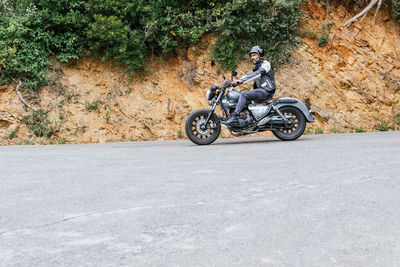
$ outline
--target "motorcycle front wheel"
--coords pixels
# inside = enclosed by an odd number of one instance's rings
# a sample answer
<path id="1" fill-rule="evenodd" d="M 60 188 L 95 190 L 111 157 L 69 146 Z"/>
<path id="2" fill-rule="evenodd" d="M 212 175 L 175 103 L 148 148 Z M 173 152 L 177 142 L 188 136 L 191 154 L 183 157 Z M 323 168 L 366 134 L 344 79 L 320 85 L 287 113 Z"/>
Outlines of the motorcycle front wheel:
<path id="1" fill-rule="evenodd" d="M 285 141 L 290 141 L 295 140 L 302 135 L 304 131 L 306 126 L 306 122 L 304 114 L 297 108 L 292 106 L 284 106 L 278 109 L 288 120 L 288 124 L 284 127 L 273 130 L 272 133 L 278 138 Z"/>
<path id="2" fill-rule="evenodd" d="M 192 112 L 188 117 L 185 124 L 185 131 L 188 138 L 194 143 L 200 145 L 207 145 L 213 143 L 219 136 L 221 131 L 221 127 L 220 122 L 217 115 L 213 114 L 210 119 L 209 125 L 207 127 L 205 124 L 207 118 L 211 110 L 202 109 Z"/>

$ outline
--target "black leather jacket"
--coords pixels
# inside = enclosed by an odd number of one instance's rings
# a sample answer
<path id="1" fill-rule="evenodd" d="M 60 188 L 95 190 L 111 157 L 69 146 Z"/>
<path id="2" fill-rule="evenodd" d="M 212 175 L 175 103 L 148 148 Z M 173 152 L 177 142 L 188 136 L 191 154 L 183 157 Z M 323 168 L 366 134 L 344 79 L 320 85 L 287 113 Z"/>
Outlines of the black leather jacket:
<path id="1" fill-rule="evenodd" d="M 254 89 L 259 88 L 267 90 L 269 92 L 274 92 L 276 87 L 275 84 L 274 74 L 274 70 L 270 62 L 266 61 L 259 61 L 255 66 L 252 73 L 249 74 L 239 79 L 246 83 L 254 80 L 254 84 L 253 87 Z"/>

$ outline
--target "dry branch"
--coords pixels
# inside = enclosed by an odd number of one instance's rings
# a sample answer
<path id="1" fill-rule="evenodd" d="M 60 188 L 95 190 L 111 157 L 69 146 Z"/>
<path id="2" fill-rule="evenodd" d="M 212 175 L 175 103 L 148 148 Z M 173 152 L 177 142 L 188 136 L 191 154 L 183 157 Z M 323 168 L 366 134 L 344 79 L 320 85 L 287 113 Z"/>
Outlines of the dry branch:
<path id="1" fill-rule="evenodd" d="M 19 98 L 24 105 L 31 109 L 35 111 L 37 111 L 37 107 L 36 109 L 34 106 L 32 106 L 26 102 L 26 101 L 23 97 L 19 90 L 19 89 L 22 84 L 21 80 L 19 80 L 18 85 L 16 87 L 16 91 Z"/>
<path id="2" fill-rule="evenodd" d="M 374 6 L 379 2 L 377 10 L 375 14 L 375 17 L 382 3 L 382 0 L 371 0 L 367 7 L 365 8 L 359 13 L 355 16 L 348 20 L 343 26 L 344 27 L 345 27 L 356 20 L 360 17 L 364 15 Z"/>

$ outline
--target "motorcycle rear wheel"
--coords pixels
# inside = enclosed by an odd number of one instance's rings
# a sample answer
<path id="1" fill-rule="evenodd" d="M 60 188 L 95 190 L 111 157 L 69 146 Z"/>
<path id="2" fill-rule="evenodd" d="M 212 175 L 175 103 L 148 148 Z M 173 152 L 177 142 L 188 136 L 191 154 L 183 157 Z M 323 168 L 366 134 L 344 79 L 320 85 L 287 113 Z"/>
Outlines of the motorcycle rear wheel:
<path id="1" fill-rule="evenodd" d="M 284 106 L 280 108 L 279 109 L 279 110 L 285 117 L 290 116 L 289 122 L 290 120 L 290 122 L 287 127 L 284 127 L 273 130 L 272 133 L 278 138 L 284 141 L 291 141 L 295 140 L 300 137 L 303 133 L 305 129 L 306 125 L 306 122 L 304 114 L 297 108 L 292 106 Z"/>
<path id="2" fill-rule="evenodd" d="M 212 115 L 208 127 L 204 127 L 205 121 L 211 111 L 206 109 L 202 109 L 192 112 L 188 117 L 185 124 L 185 128 L 186 136 L 194 143 L 200 145 L 207 145 L 213 143 L 219 136 L 221 131 L 221 127 L 219 119 L 217 115 L 215 114 Z"/>

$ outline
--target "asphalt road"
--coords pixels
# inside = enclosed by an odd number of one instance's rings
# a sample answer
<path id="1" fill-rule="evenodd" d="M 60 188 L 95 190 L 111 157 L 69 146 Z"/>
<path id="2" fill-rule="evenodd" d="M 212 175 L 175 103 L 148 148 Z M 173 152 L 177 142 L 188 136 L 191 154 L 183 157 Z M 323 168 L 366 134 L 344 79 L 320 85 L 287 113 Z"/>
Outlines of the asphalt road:
<path id="1" fill-rule="evenodd" d="M 0 266 L 400 266 L 400 132 L 375 133 L 304 136 L 293 142 L 285 142 L 272 138 L 221 139 L 211 146 L 197 146 L 188 141 L 116 143 L 85 145 L 24 146 L 0 147 Z"/>

